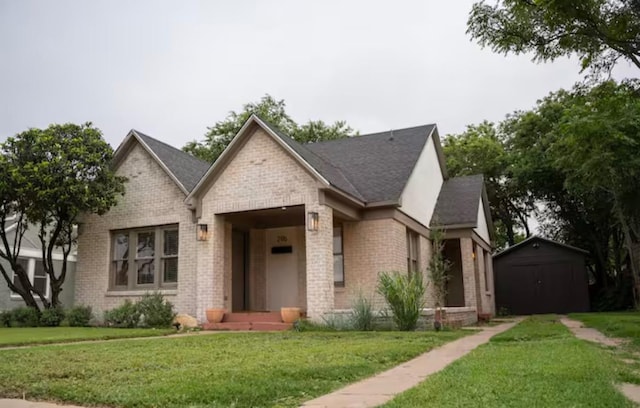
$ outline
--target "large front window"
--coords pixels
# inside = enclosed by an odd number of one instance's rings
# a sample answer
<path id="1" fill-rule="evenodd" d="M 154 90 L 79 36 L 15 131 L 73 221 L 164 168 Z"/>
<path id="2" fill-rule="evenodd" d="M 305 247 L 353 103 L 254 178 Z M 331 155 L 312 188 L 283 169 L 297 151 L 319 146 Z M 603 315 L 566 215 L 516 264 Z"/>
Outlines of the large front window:
<path id="1" fill-rule="evenodd" d="M 18 263 L 27 274 L 31 285 L 39 292 L 48 298 L 49 296 L 49 277 L 45 271 L 43 263 L 41 259 L 27 258 L 20 257 L 17 259 Z M 23 287 L 15 271 L 13 274 L 13 284 L 23 290 Z M 16 293 L 12 293 L 12 296 L 20 296 Z"/>
<path id="2" fill-rule="evenodd" d="M 171 287 L 176 287 L 178 279 L 178 225 L 151 227 L 132 230 L 117 231 L 112 233 L 112 249 L 111 288 L 124 290 L 131 289 L 153 289 Z"/>
<path id="3" fill-rule="evenodd" d="M 419 237 L 417 233 L 408 229 L 406 233 L 407 240 L 407 266 L 409 274 L 419 272 L 418 253 L 418 247 Z"/>

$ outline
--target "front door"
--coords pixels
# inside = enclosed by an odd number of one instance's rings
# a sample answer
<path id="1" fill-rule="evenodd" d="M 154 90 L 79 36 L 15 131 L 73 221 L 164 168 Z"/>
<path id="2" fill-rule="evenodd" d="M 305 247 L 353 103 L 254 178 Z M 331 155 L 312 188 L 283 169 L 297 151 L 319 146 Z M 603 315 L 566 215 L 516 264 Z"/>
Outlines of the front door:
<path id="1" fill-rule="evenodd" d="M 266 257 L 267 261 L 266 275 L 267 291 L 267 309 L 273 311 L 279 311 L 281 307 L 286 307 L 299 306 L 298 285 L 298 254 L 301 249 L 299 243 L 297 236 L 297 230 L 301 227 L 288 227 L 284 228 L 267 229 L 266 233 L 267 253 Z"/>

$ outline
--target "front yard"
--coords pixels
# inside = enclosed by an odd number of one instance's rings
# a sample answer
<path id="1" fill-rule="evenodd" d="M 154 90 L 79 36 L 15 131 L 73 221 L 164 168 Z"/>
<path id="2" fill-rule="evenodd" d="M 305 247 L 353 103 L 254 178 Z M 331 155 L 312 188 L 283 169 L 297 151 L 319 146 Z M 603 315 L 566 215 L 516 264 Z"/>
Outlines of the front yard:
<path id="1" fill-rule="evenodd" d="M 176 332 L 172 329 L 155 330 L 157 329 L 131 329 L 109 328 L 87 327 L 29 327 L 27 328 L 0 328 L 0 348 L 16 346 L 65 342 L 73 342 L 89 340 L 101 340 L 123 338 L 143 337 L 167 335 Z"/>
<path id="2" fill-rule="evenodd" d="M 306 400 L 322 395 L 349 383 L 389 368 L 444 343 L 465 335 L 467 331 L 447 332 L 338 332 L 228 333 L 95 344 L 82 344 L 14 350 L 0 350 L 0 397 L 65 401 L 83 405 L 102 405 L 122 407 L 172 407 L 195 406 L 220 407 L 294 407 Z"/>

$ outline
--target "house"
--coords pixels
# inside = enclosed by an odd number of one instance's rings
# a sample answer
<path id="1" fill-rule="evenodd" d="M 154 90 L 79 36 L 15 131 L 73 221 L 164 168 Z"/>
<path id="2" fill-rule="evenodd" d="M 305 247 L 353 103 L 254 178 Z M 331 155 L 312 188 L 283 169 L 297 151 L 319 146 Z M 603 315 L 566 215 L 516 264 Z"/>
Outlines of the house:
<path id="1" fill-rule="evenodd" d="M 586 264 L 587 251 L 537 236 L 533 236 L 494 255 L 495 273 L 496 301 L 497 307 L 509 313 L 520 314 L 564 313 L 575 312 L 589 312 L 588 274 Z"/>
<path id="2" fill-rule="evenodd" d="M 435 222 L 446 227 L 446 251 L 453 264 L 447 303 L 451 315 L 472 323 L 479 314 L 494 314 L 492 263 L 490 258 L 492 226 L 482 176 L 448 178 L 435 124 L 306 145 L 299 144 L 257 116 L 252 115 L 213 166 L 133 129 L 115 152 L 114 163 L 117 173 L 128 178 L 126 193 L 107 214 L 86 216 L 79 239 L 75 302 L 92 306 L 97 311 L 113 308 L 126 299 L 134 299 L 151 290 L 163 293 L 180 312 L 192 314 L 203 322 L 206 308 L 225 308 L 231 311 L 273 311 L 288 306 L 300 306 L 311 319 L 319 319 L 325 314 L 348 309 L 356 292 L 374 294 L 379 271 L 424 271 L 430 258 L 430 229 Z"/>
<path id="3" fill-rule="evenodd" d="M 37 232 L 37 227 L 30 224 L 23 236 L 18 257 L 18 261 L 27 272 L 31 283 L 36 289 L 45 294 L 47 300 L 51 297 L 48 274 L 44 271 L 41 244 Z M 74 300 L 75 255 L 71 253 L 68 258 L 66 277 L 60 295 L 60 301 L 64 307 L 72 307 Z M 0 310 L 7 310 L 25 306 L 24 301 L 20 295 L 11 291 L 4 278 L 0 276 Z M 6 230 L 8 242 L 13 242 L 17 225 L 15 217 L 8 219 Z M 63 258 L 62 251 L 54 250 L 52 257 L 55 271 L 59 272 L 62 267 Z M 1 263 L 9 274 L 14 284 L 19 285 L 19 281 L 6 260 L 0 259 Z M 39 296 L 34 296 L 39 303 Z"/>

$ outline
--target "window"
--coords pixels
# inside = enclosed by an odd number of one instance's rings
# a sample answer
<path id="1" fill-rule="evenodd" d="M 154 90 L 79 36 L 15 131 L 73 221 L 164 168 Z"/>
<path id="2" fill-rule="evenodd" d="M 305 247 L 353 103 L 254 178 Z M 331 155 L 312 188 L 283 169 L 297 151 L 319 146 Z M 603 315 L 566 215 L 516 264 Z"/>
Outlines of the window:
<path id="1" fill-rule="evenodd" d="M 344 271 L 343 241 L 343 231 L 342 226 L 335 226 L 333 229 L 333 249 L 334 271 L 334 286 L 339 287 L 344 287 L 345 282 Z"/>
<path id="2" fill-rule="evenodd" d="M 178 248 L 179 242 L 177 225 L 167 226 L 113 232 L 112 237 L 111 288 L 120 290 L 152 289 L 176 286 L 178 281 Z M 130 249 L 132 242 L 135 246 L 133 253 Z M 130 274 L 130 265 L 134 266 Z"/>
<path id="3" fill-rule="evenodd" d="M 408 229 L 407 229 L 406 233 L 407 241 L 407 268 L 409 274 L 419 271 L 418 256 L 418 247 L 419 237 L 417 233 Z"/>
<path id="4" fill-rule="evenodd" d="M 42 260 L 33 258 L 25 258 L 19 257 L 18 262 L 27 273 L 30 282 L 34 288 L 48 298 L 49 296 L 49 277 L 44 268 Z M 13 282 L 15 286 L 22 288 L 22 285 L 19 280 L 18 275 L 13 272 Z M 20 296 L 17 294 L 12 292 L 12 296 Z"/>

